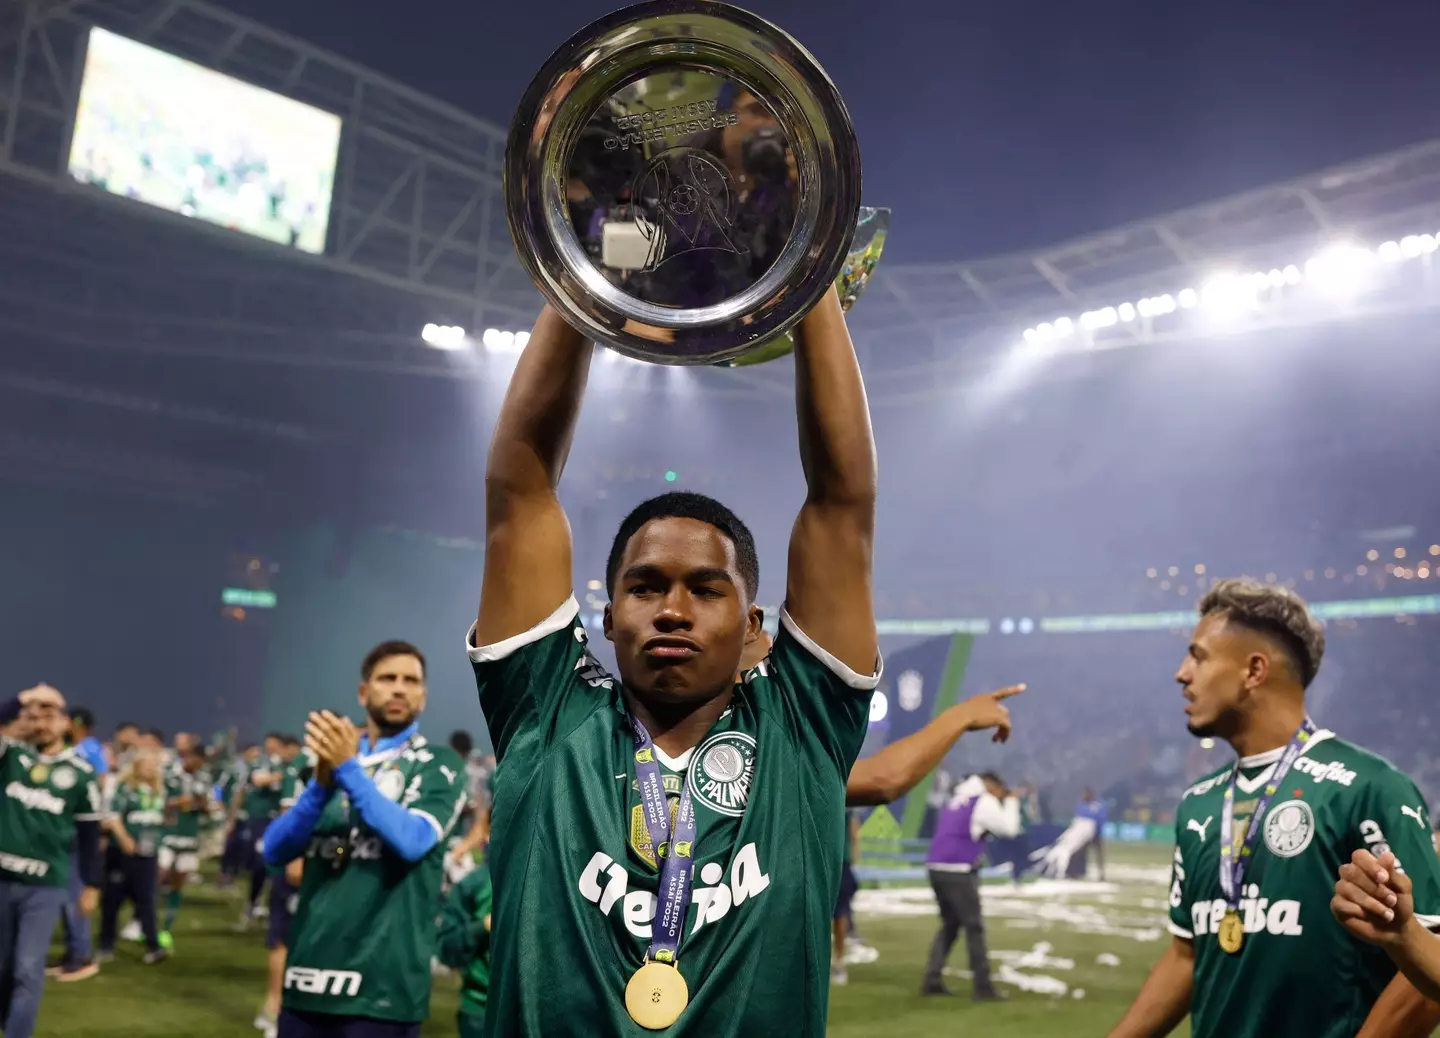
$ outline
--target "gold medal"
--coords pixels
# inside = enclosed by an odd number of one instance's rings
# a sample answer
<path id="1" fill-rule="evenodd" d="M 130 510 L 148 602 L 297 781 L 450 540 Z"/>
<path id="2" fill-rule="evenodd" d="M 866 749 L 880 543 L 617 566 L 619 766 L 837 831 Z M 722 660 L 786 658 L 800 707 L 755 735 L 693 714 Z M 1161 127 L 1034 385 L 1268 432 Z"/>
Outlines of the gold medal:
<path id="1" fill-rule="evenodd" d="M 1233 909 L 1229 909 L 1222 919 L 1218 931 L 1218 942 L 1221 949 L 1228 954 L 1237 954 L 1243 946 L 1245 930 L 1240 915 Z"/>
<path id="2" fill-rule="evenodd" d="M 38 763 L 32 767 L 29 774 L 31 781 L 37 785 L 46 782 L 50 774 L 50 768 L 44 764 Z"/>
<path id="3" fill-rule="evenodd" d="M 646 961 L 632 976 L 626 987 L 625 997 L 627 1012 L 638 1025 L 649 1030 L 664 1030 L 676 1022 L 688 1004 L 688 987 L 683 977 L 675 966 L 655 961 Z"/>

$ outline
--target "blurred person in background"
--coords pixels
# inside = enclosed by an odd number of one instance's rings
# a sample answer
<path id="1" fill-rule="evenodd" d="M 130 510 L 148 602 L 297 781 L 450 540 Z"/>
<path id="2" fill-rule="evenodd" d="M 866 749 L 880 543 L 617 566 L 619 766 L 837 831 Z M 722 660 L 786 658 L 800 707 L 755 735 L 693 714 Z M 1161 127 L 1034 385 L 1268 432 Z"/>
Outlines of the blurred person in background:
<path id="1" fill-rule="evenodd" d="M 62 960 L 47 971 L 48 975 L 62 981 L 79 980 L 94 975 L 90 914 L 81 911 L 80 903 L 82 884 L 77 858 L 72 856 L 69 884 L 69 899 L 62 914 L 64 937 L 64 954 Z M 103 794 L 107 786 L 108 764 L 102 743 L 94 736 L 95 718 L 89 709 L 77 707 L 71 710 L 69 740 L 74 749 L 92 768 Z"/>
<path id="2" fill-rule="evenodd" d="M 262 851 L 264 835 L 271 821 L 278 816 L 285 782 L 284 738 L 279 732 L 271 732 L 264 737 L 262 754 L 251 766 L 247 778 L 238 795 L 232 826 L 244 825 L 246 832 L 248 872 L 250 877 L 248 897 L 237 928 L 242 931 L 248 928 L 252 919 L 268 916 L 268 908 L 261 904 L 260 897 L 269 876 Z"/>
<path id="3" fill-rule="evenodd" d="M 163 767 L 167 761 L 164 730 L 157 728 L 149 728 L 140 734 L 136 744 L 140 747 L 154 750 L 161 755 L 160 760 Z"/>
<path id="4" fill-rule="evenodd" d="M 195 737 L 183 740 L 177 737 L 177 746 L 180 756 L 178 770 L 172 770 L 165 779 L 167 825 L 161 841 L 157 860 L 160 874 L 160 888 L 165 901 L 159 942 L 167 951 L 173 949 L 173 931 L 183 898 L 183 891 L 189 877 L 198 872 L 201 823 L 210 811 L 213 780 L 207 769 L 204 750 Z"/>
<path id="5" fill-rule="evenodd" d="M 488 997 L 490 970 L 490 938 L 493 891 L 488 867 L 483 861 L 454 886 L 447 898 L 440 922 L 437 940 L 437 956 L 442 964 L 462 973 L 460 1005 L 457 1022 L 459 1038 L 482 1038 Z"/>
<path id="6" fill-rule="evenodd" d="M 99 853 L 100 790 L 91 766 L 65 742 L 70 726 L 63 697 L 53 688 L 43 685 L 22 692 L 19 698 L 28 743 L 0 739 L 0 891 L 0 1028 L 7 1038 L 32 1038 L 45 978 L 46 953 L 66 901 L 72 846 L 78 846 L 83 885 L 80 906 L 87 915 L 95 910 L 103 871 Z M 87 976 L 99 969 L 93 962 L 87 965 Z"/>
<path id="7" fill-rule="evenodd" d="M 437 913 L 441 895 L 445 841 L 465 803 L 464 761 L 450 748 L 426 742 L 417 723 L 426 703 L 425 659 L 414 645 L 394 640 L 375 647 L 362 662 L 358 698 L 368 717 L 363 736 L 348 719 L 326 711 L 309 715 L 306 744 L 317 756 L 316 776 L 291 808 L 272 823 L 263 840 L 265 860 L 274 867 L 303 858 L 304 866 L 289 944 L 277 1038 L 415 1038 L 429 1013 Z"/>
<path id="8" fill-rule="evenodd" d="M 945 710 L 918 731 L 890 743 L 872 755 L 855 762 L 847 778 L 846 803 L 848 808 L 880 806 L 905 795 L 932 773 L 965 732 L 996 729 L 992 741 L 1003 744 L 1010 735 L 1010 715 L 1004 701 L 1026 689 L 1024 684 L 974 696 Z M 857 812 L 847 811 L 847 835 L 840 890 L 832 924 L 833 952 L 831 975 L 832 983 L 847 984 L 847 946 L 854 929 L 851 904 L 858 887 L 853 867 L 859 853 L 859 820 Z M 772 643 L 769 634 L 763 633 L 743 651 L 740 675 L 757 666 L 769 653 Z M 860 957 L 872 962 L 877 956 L 869 947 Z"/>
<path id="9" fill-rule="evenodd" d="M 228 762 L 219 780 L 220 801 L 225 811 L 227 823 L 219 867 L 219 886 L 229 888 L 248 865 L 253 841 L 247 841 L 248 826 L 237 821 L 236 816 L 237 801 L 247 781 L 250 768 L 259 755 L 259 746 L 249 743 Z"/>
<path id="10" fill-rule="evenodd" d="M 99 961 L 113 959 L 119 912 L 127 900 L 133 905 L 135 922 L 147 948 L 142 960 L 147 966 L 163 961 L 167 954 L 160 944 L 156 905 L 159 873 L 157 855 L 166 825 L 166 790 L 157 754 L 147 750 L 133 753 L 118 780 L 103 827 L 111 838 L 105 857 L 105 881 L 102 894 Z"/>
<path id="11" fill-rule="evenodd" d="M 980 863 L 989 837 L 1011 838 L 1020 834 L 1020 799 L 1010 792 L 997 774 L 988 772 L 970 777 L 958 785 L 937 823 L 927 857 L 927 872 L 940 909 L 941 926 L 933 942 L 920 993 L 927 995 L 952 995 L 943 982 L 943 971 L 950 951 L 960 932 L 964 932 L 973 980 L 972 998 L 977 1001 L 995 1001 L 1003 998 L 991 981 L 980 893 Z"/>
<path id="12" fill-rule="evenodd" d="M 1308 714 L 1306 694 L 1320 668 L 1326 648 L 1326 630 L 1299 596 L 1287 588 L 1247 579 L 1217 580 L 1198 604 L 1199 619 L 1174 680 L 1181 686 L 1188 733 L 1229 743 L 1235 758 L 1184 791 L 1176 817 L 1169 918 L 1172 940 L 1110 1038 L 1156 1038 L 1169 1033 L 1189 1013 L 1193 1038 L 1418 1038 L 1434 1029 L 1415 1016 L 1426 1001 L 1383 952 L 1357 939 L 1331 916 L 1335 874 L 1360 846 L 1397 854 L 1413 883 L 1417 914 L 1428 927 L 1440 927 L 1440 867 L 1422 821 L 1424 801 L 1412 781 L 1381 758 L 1316 726 Z"/>
<path id="13" fill-rule="evenodd" d="M 268 914 L 266 938 L 267 958 L 267 989 L 261 1011 L 254 1020 L 255 1027 L 263 1032 L 267 1038 L 275 1038 L 283 995 L 283 987 L 292 922 L 298 903 L 298 891 L 303 873 L 304 859 L 298 858 L 284 865 L 266 863 L 268 878 Z M 310 757 L 300 752 L 299 740 L 287 735 L 281 737 L 282 757 L 290 757 L 283 772 L 285 778 L 281 793 L 280 807 L 281 817 L 294 806 L 307 785 Z"/>
<path id="14" fill-rule="evenodd" d="M 490 778 L 494 767 L 487 767 L 483 758 L 475 752 L 471 735 L 464 730 L 456 730 L 450 735 L 449 745 L 466 763 L 466 805 L 450 839 L 446 855 L 446 872 L 448 882 L 455 883 L 464 878 L 475 865 L 474 855 L 482 851 L 489 838 L 490 822 Z"/>
<path id="15" fill-rule="evenodd" d="M 1090 787 L 1083 788 L 1081 799 L 1074 812 L 1074 817 L 1088 819 L 1093 823 L 1094 833 L 1089 845 L 1093 851 L 1099 880 L 1103 882 L 1105 878 L 1104 841 L 1103 836 L 1104 826 L 1108 817 L 1108 810 L 1104 801 L 1097 798 Z"/>

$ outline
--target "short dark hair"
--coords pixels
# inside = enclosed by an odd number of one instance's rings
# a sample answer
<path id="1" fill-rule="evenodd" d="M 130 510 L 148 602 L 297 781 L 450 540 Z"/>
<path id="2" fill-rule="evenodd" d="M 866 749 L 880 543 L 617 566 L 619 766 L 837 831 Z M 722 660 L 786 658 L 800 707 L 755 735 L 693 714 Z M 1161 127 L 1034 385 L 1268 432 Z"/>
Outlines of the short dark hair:
<path id="1" fill-rule="evenodd" d="M 1217 614 L 1227 621 L 1273 638 L 1283 648 L 1303 688 L 1307 688 L 1318 672 L 1325 649 L 1324 627 L 1312 614 L 1303 598 L 1290 589 L 1281 586 L 1262 584 L 1252 578 L 1243 577 L 1218 581 L 1201 600 L 1198 607 L 1201 618 Z"/>
<path id="2" fill-rule="evenodd" d="M 692 519 L 712 525 L 728 538 L 734 546 L 741 578 L 749 600 L 753 603 L 759 594 L 759 564 L 753 536 L 748 528 L 732 510 L 714 499 L 699 493 L 680 491 L 663 494 L 642 502 L 623 520 L 615 536 L 608 558 L 606 572 L 606 589 L 613 596 L 622 558 L 630 540 L 645 524 L 655 519 L 676 518 Z"/>
<path id="3" fill-rule="evenodd" d="M 159 728 L 153 727 L 145 730 L 143 733 L 155 739 L 163 744 L 165 741 L 165 734 L 163 730 Z"/>
<path id="4" fill-rule="evenodd" d="M 469 732 L 462 730 L 454 730 L 449 738 L 449 746 L 463 757 L 468 757 L 473 749 L 473 739 Z"/>
<path id="5" fill-rule="evenodd" d="M 301 746 L 301 740 L 296 736 L 292 734 L 286 734 L 279 737 L 282 744 L 288 746 Z"/>
<path id="6" fill-rule="evenodd" d="M 423 676 L 426 669 L 426 661 L 422 652 L 414 645 L 402 640 L 387 640 L 374 647 L 365 657 L 361 666 L 361 675 L 363 680 L 369 680 L 374 669 L 381 660 L 394 656 L 412 656 L 419 661 Z"/>
<path id="7" fill-rule="evenodd" d="M 1003 779 L 995 771 L 984 771 L 980 776 L 983 781 L 993 783 L 1002 787 L 1007 788 Z"/>
<path id="8" fill-rule="evenodd" d="M 95 726 L 95 718 L 93 713 L 90 709 L 83 707 L 75 707 L 70 709 L 69 714 L 72 723 L 77 723 L 88 730 L 92 730 Z"/>
<path id="9" fill-rule="evenodd" d="M 277 731 L 269 731 L 264 737 L 264 741 L 275 740 L 282 743 L 285 741 L 286 737 L 284 733 Z"/>
<path id="10" fill-rule="evenodd" d="M 134 721 L 122 721 L 115 726 L 116 733 L 124 730 L 128 728 L 133 728 L 139 731 L 139 727 Z"/>

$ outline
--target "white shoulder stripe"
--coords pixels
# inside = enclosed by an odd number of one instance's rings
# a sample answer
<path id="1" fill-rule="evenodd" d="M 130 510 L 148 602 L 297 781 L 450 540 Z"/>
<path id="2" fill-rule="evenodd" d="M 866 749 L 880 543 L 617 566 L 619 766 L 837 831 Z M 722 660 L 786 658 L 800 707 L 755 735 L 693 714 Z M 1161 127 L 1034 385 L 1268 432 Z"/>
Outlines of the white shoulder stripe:
<path id="1" fill-rule="evenodd" d="M 518 651 L 572 625 L 579 612 L 578 601 L 573 594 L 548 617 L 531 629 L 491 645 L 479 646 L 474 645 L 475 627 L 473 623 L 466 637 L 467 654 L 473 663 L 499 662 Z"/>
<path id="2" fill-rule="evenodd" d="M 1183 928 L 1179 926 L 1172 920 L 1167 919 L 1167 929 L 1174 935 L 1183 939 L 1190 940 L 1194 940 L 1194 935 L 1192 931 Z"/>
<path id="3" fill-rule="evenodd" d="M 801 630 L 785 608 L 781 608 L 781 623 L 787 632 L 813 657 L 850 688 L 861 691 L 872 690 L 878 686 L 883 673 L 883 659 L 877 654 L 874 675 L 862 675 L 848 666 L 817 643 Z"/>
<path id="4" fill-rule="evenodd" d="M 1425 929 L 1434 932 L 1440 932 L 1440 915 L 1424 915 L 1416 912 L 1415 917 Z"/>

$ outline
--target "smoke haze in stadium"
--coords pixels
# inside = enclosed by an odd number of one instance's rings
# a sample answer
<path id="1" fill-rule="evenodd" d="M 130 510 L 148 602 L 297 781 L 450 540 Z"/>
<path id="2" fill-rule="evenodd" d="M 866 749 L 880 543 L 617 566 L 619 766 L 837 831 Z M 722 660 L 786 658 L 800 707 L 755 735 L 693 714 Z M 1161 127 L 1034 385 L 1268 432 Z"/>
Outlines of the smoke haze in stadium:
<path id="1" fill-rule="evenodd" d="M 1440 5 L 1403 0 L 1376 0 L 1363 4 L 1223 0 L 1202 4 L 1078 3 L 1062 0 L 957 5 L 943 0 L 836 0 L 751 0 L 741 4 L 778 23 L 808 46 L 838 83 L 857 124 L 864 150 L 867 201 L 897 208 L 888 261 L 954 261 L 1042 245 L 1440 136 L 1440 65 L 1433 60 L 1433 42 L 1440 37 Z M 585 23 L 623 4 L 618 0 L 553 0 L 541 3 L 430 3 L 401 6 L 369 0 L 226 0 L 226 6 L 350 58 L 494 122 L 507 125 L 520 92 L 552 48 Z"/>

